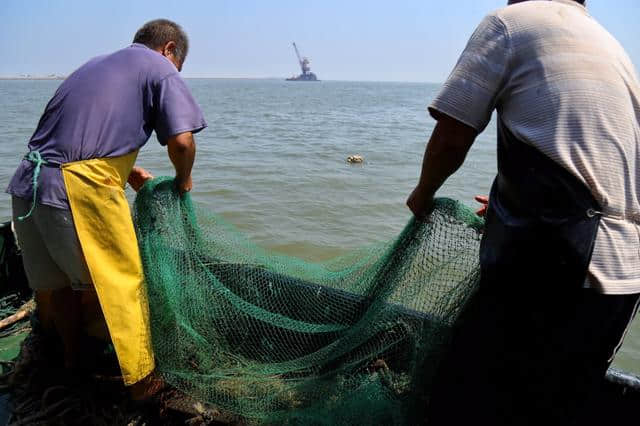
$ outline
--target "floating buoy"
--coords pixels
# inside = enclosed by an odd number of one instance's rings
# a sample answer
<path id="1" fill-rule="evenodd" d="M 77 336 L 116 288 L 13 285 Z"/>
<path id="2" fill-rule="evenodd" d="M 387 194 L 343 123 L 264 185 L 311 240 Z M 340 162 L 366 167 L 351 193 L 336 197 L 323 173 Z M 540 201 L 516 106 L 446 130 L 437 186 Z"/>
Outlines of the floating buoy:
<path id="1" fill-rule="evenodd" d="M 363 163 L 364 161 L 363 157 L 359 155 L 351 155 L 347 157 L 347 162 L 352 163 Z"/>

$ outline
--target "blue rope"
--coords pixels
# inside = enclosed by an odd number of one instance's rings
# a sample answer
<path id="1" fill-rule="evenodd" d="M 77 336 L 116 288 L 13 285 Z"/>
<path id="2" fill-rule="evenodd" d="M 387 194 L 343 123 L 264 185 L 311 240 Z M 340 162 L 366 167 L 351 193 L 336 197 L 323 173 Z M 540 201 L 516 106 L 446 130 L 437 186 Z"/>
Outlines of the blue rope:
<path id="1" fill-rule="evenodd" d="M 33 189 L 33 197 L 31 207 L 27 214 L 22 216 L 18 217 L 18 220 L 22 221 L 31 216 L 36 204 L 37 196 L 38 177 L 39 177 L 41 167 L 43 164 L 47 164 L 47 160 L 42 159 L 41 154 L 37 151 L 31 151 L 23 158 L 35 164 L 35 167 L 33 173 L 32 185 Z"/>

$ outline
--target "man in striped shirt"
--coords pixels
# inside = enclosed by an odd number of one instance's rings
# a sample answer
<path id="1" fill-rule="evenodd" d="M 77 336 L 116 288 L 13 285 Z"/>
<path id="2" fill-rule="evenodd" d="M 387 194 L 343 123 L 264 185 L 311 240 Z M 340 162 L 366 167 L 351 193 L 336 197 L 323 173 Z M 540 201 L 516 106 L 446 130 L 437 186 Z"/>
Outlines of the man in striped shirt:
<path id="1" fill-rule="evenodd" d="M 406 203 L 417 217 L 427 215 L 438 187 L 460 166 L 477 135 L 485 129 L 495 109 L 498 114 L 498 174 L 492 187 L 480 255 L 482 275 L 479 292 L 468 308 L 455 335 L 451 356 L 447 358 L 432 398 L 431 424 L 538 424 L 569 424 L 594 395 L 637 310 L 640 288 L 640 84 L 632 62 L 617 41 L 589 15 L 583 1 L 572 0 L 520 1 L 489 14 L 474 32 L 458 62 L 428 111 L 438 122 L 427 147 L 419 183 Z"/>

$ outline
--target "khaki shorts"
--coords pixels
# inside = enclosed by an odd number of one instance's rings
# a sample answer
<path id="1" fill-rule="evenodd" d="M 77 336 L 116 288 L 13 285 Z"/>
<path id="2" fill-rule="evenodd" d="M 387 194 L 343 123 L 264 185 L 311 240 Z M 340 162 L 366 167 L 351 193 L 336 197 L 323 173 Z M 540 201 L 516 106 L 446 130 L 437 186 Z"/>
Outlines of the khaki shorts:
<path id="1" fill-rule="evenodd" d="M 12 200 L 13 220 L 18 243 L 22 251 L 24 268 L 31 288 L 35 290 L 58 289 L 70 286 L 75 290 L 93 290 L 93 286 L 85 259 L 76 233 L 72 216 L 70 210 L 56 208 L 41 204 L 37 204 L 31 216 L 23 221 L 16 219 L 28 212 L 31 206 L 31 201 L 13 196 Z"/>

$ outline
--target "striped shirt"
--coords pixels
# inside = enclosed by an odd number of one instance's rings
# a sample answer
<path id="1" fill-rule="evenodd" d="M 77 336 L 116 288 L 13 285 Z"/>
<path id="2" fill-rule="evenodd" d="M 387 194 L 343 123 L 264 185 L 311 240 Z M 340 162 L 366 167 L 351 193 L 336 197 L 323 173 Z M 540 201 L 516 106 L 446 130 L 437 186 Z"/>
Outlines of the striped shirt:
<path id="1" fill-rule="evenodd" d="M 571 0 L 528 1 L 508 6 L 489 14 L 474 32 L 454 69 L 442 89 L 429 108 L 434 117 L 439 111 L 481 131 L 487 126 L 494 108 L 508 128 L 517 138 L 534 147 L 569 171 L 588 187 L 602 208 L 603 216 L 598 229 L 595 245 L 585 284 L 607 294 L 628 294 L 640 292 L 640 84 L 632 62 L 618 42 L 589 15 L 585 7 Z"/>

